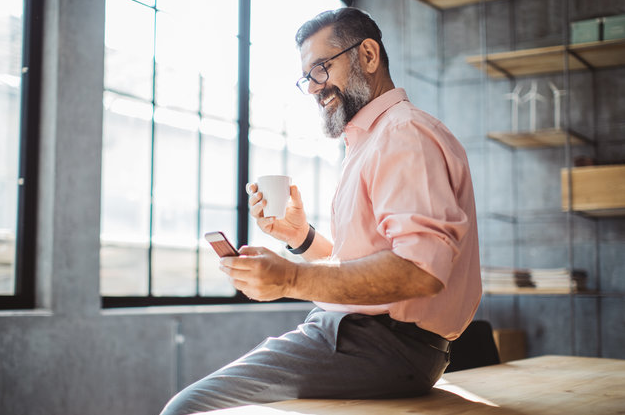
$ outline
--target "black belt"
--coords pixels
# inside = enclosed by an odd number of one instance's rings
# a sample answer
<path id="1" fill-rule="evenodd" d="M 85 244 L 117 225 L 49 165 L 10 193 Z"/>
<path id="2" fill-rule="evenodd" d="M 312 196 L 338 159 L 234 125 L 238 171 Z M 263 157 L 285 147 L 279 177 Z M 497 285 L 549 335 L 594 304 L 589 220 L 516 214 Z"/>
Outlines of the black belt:
<path id="1" fill-rule="evenodd" d="M 396 331 L 400 332 L 408 336 L 424 343 L 435 349 L 445 353 L 450 351 L 451 342 L 437 334 L 423 329 L 412 323 L 403 322 L 392 319 L 387 313 L 382 315 L 378 315 L 372 316 L 373 318 L 390 329 Z"/>

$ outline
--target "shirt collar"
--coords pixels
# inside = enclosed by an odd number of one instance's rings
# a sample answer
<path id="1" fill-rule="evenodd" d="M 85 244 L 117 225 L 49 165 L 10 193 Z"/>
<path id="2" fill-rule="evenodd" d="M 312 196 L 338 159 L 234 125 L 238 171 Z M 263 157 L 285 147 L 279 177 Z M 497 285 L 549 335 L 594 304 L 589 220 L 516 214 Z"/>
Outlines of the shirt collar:
<path id="1" fill-rule="evenodd" d="M 408 100 L 407 94 L 403 88 L 395 88 L 384 93 L 370 102 L 361 109 L 346 126 L 346 130 L 351 126 L 367 131 L 379 116 L 391 107 L 400 102 Z"/>

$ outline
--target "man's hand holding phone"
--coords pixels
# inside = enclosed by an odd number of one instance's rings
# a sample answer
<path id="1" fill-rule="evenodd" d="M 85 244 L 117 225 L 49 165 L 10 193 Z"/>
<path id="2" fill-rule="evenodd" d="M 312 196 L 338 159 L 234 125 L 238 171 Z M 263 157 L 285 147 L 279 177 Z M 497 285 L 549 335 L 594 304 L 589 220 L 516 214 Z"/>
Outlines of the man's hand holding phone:
<path id="1" fill-rule="evenodd" d="M 270 301 L 285 297 L 297 298 L 294 293 L 295 278 L 297 274 L 297 265 L 266 248 L 243 246 L 240 250 L 240 256 L 221 257 L 220 262 L 220 269 L 229 276 L 234 287 L 244 293 L 247 297 L 259 301 Z"/>
<path id="2" fill-rule="evenodd" d="M 260 301 L 271 301 L 286 296 L 293 284 L 296 265 L 265 248 L 244 246 L 239 253 L 221 231 L 205 233 L 205 238 L 220 257 L 220 269 L 230 276 L 231 281 L 234 287 L 242 292 L 250 298 Z"/>

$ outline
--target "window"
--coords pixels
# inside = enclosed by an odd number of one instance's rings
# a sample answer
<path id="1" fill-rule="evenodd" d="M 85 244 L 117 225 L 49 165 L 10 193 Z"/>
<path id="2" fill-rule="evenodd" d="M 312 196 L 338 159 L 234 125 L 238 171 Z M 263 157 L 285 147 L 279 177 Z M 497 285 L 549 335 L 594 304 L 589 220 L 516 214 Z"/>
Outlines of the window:
<path id="1" fill-rule="evenodd" d="M 320 11 L 341 7 L 340 2 L 330 0 L 314 2 L 314 7 L 302 5 L 307 2 L 287 0 L 272 0 L 269 8 L 265 0 L 252 0 L 251 5 L 250 101 L 250 179 L 267 174 L 285 174 L 291 176 L 301 192 L 309 221 L 324 235 L 330 235 L 330 205 L 334 193 L 336 180 L 339 176 L 342 156 L 342 140 L 330 140 L 321 131 L 317 107 L 313 98 L 302 94 L 295 86 L 295 82 L 302 74 L 300 55 L 296 48 L 294 38 L 297 28 Z M 250 244 L 266 246 L 278 252 L 285 253 L 283 245 L 263 233 L 254 225 L 250 225 Z M 278 18 L 281 24 L 274 24 Z M 285 79 L 285 74 L 289 74 L 290 78 Z"/>
<path id="2" fill-rule="evenodd" d="M 34 246 L 36 214 L 39 94 L 40 70 L 41 66 L 42 2 L 17 0 L 6 0 L 0 10 L 0 202 L 0 279 L 0 308 L 32 308 L 34 304 Z"/>
<path id="3" fill-rule="evenodd" d="M 207 230 L 221 230 L 235 243 L 261 244 L 283 252 L 283 247 L 256 230 L 247 213 L 247 199 L 238 189 L 241 175 L 253 178 L 265 173 L 290 174 L 301 188 L 311 222 L 322 231 L 329 231 L 329 208 L 339 171 L 342 143 L 322 138 L 313 100 L 302 95 L 293 84 L 301 72 L 294 40 L 295 29 L 306 19 L 323 10 L 340 7 L 339 0 L 308 2 L 288 0 L 250 1 L 159 0 L 155 1 L 107 0 L 106 13 L 101 238 L 101 291 L 104 306 L 235 302 L 247 300 L 232 288 L 225 274 L 219 271 L 217 257 L 202 237 Z M 251 34 L 251 48 L 243 40 L 244 50 L 239 50 L 239 28 Z M 240 87 L 239 76 L 249 72 L 250 89 Z"/>

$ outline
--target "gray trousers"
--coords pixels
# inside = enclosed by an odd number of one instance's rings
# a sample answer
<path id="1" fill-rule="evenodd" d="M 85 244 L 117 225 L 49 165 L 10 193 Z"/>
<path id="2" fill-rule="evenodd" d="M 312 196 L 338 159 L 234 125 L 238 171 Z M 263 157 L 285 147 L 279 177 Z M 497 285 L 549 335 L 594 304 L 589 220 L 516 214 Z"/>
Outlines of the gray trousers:
<path id="1" fill-rule="evenodd" d="M 370 316 L 324 311 L 318 308 L 313 310 L 298 328 L 277 338 L 269 338 L 241 358 L 189 386 L 174 396 L 162 411 L 161 415 L 180 415 L 251 404 L 258 404 L 298 398 L 333 398 L 354 399 L 408 397 L 427 393 L 442 375 L 449 362 L 449 354 L 433 348 L 422 341 L 388 327 Z"/>

